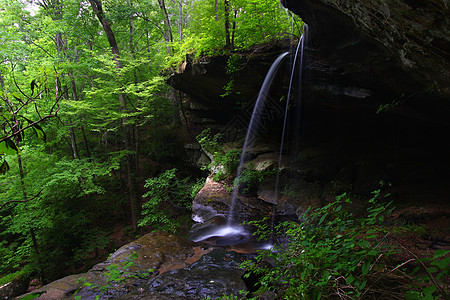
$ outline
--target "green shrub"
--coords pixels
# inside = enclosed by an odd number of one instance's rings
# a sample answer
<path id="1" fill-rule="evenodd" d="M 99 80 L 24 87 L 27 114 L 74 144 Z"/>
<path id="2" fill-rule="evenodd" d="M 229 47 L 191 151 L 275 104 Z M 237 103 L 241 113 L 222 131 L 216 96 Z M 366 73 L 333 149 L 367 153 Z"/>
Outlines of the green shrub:
<path id="1" fill-rule="evenodd" d="M 383 274 L 387 258 L 394 252 L 385 241 L 385 231 L 382 225 L 386 214 L 390 213 L 389 203 L 379 199 L 380 192 L 376 190 L 367 210 L 368 214 L 365 218 L 356 219 L 351 213 L 344 209 L 345 203 L 350 201 L 344 194 L 338 197 L 336 201 L 327 205 L 323 208 L 309 209 L 303 214 L 300 224 L 293 222 L 285 222 L 277 226 L 278 236 L 283 236 L 286 242 L 267 251 L 262 251 L 254 262 L 249 260 L 243 263 L 242 267 L 259 276 L 261 286 L 256 296 L 268 291 L 276 292 L 284 299 L 318 299 L 332 297 L 339 297 L 347 299 L 360 298 L 371 293 L 371 287 Z"/>
<path id="2" fill-rule="evenodd" d="M 220 181 L 234 177 L 236 175 L 239 164 L 242 151 L 239 149 L 234 149 L 227 151 L 224 150 L 223 147 L 219 141 L 221 139 L 221 135 L 217 134 L 212 137 L 209 128 L 203 131 L 197 136 L 197 140 L 201 146 L 204 151 L 212 157 L 212 161 L 207 168 L 213 174 L 212 178 L 216 181 Z"/>
<path id="3" fill-rule="evenodd" d="M 149 191 L 142 196 L 148 199 L 143 205 L 142 217 L 138 224 L 140 226 L 153 225 L 158 229 L 170 232 L 177 232 L 181 227 L 181 223 L 177 221 L 173 210 L 177 208 L 185 209 L 189 209 L 193 199 L 202 186 L 202 178 L 193 183 L 190 178 L 176 179 L 176 173 L 177 169 L 172 169 L 166 171 L 158 176 L 146 180 L 145 187 Z"/>
<path id="4" fill-rule="evenodd" d="M 256 170 L 250 165 L 248 169 L 244 169 L 235 181 L 234 185 L 239 188 L 239 192 L 244 195 L 254 195 L 257 191 L 258 185 L 268 177 L 276 174 L 274 169 L 260 170 Z"/>
<path id="5" fill-rule="evenodd" d="M 415 257 L 419 264 L 412 272 L 411 274 L 414 278 L 413 282 L 410 285 L 410 291 L 409 289 L 404 297 L 408 300 L 449 299 L 450 294 L 449 285 L 448 285 L 450 278 L 450 250 L 440 249 L 434 252 L 433 257 L 427 257 L 419 259 L 416 255 Z"/>

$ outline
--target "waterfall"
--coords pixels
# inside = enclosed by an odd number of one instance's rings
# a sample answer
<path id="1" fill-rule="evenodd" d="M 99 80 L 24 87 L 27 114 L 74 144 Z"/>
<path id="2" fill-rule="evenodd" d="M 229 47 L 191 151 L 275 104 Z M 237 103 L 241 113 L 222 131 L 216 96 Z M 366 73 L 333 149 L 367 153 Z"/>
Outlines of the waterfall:
<path id="1" fill-rule="evenodd" d="M 277 58 L 273 63 L 270 68 L 266 76 L 262 85 L 255 104 L 247 131 L 247 132 L 242 149 L 242 153 L 240 159 L 237 171 L 236 178 L 239 178 L 242 172 L 246 149 L 251 146 L 251 141 L 255 140 L 257 133 L 257 129 L 259 125 L 261 113 L 264 109 L 265 101 L 266 98 L 274 78 L 283 60 L 289 52 L 286 52 L 277 57 Z M 235 187 L 232 194 L 231 204 L 229 209 L 227 222 L 228 226 L 231 226 L 233 219 L 233 215 L 238 191 L 237 187 Z"/>
<path id="2" fill-rule="evenodd" d="M 279 197 L 279 185 L 280 179 L 282 158 L 284 146 L 287 124 L 289 109 L 292 87 L 297 59 L 300 50 L 299 75 L 298 107 L 300 108 L 301 106 L 302 81 L 304 52 L 305 44 L 307 40 L 308 32 L 308 27 L 305 23 L 303 33 L 300 39 L 296 50 L 292 67 L 289 85 L 284 116 L 283 126 L 280 145 L 278 164 L 277 173 L 274 192 L 275 200 L 275 204 L 272 211 L 271 229 L 273 230 L 276 214 L 276 207 L 278 203 Z M 300 116 L 300 112 L 298 112 L 298 116 Z"/>
<path id="3" fill-rule="evenodd" d="M 266 100 L 273 81 L 278 71 L 289 52 L 284 52 L 275 59 L 266 75 L 255 103 L 247 130 L 236 174 L 236 178 L 240 177 L 243 171 L 247 152 L 249 148 L 253 147 L 258 135 L 258 128 L 260 128 L 267 101 Z M 231 201 L 228 212 L 226 224 L 207 231 L 196 237 L 193 241 L 199 241 L 213 238 L 217 238 L 216 243 L 226 245 L 234 245 L 242 243 L 249 240 L 250 233 L 244 227 L 235 223 L 235 208 L 238 196 L 238 187 L 235 185 L 231 197 Z M 299 76 L 299 82 L 301 82 L 303 62 L 303 55 L 307 29 L 305 23 L 305 28 L 296 50 L 291 72 L 288 92 L 284 114 L 283 130 L 282 133 L 275 190 L 275 203 L 278 201 L 278 194 L 282 156 L 288 121 L 289 106 L 297 61 L 299 56 L 300 71 Z M 272 247 L 272 241 L 268 244 L 260 245 L 260 249 L 268 249 Z M 275 214 L 275 204 L 272 215 L 272 228 L 274 222 Z"/>

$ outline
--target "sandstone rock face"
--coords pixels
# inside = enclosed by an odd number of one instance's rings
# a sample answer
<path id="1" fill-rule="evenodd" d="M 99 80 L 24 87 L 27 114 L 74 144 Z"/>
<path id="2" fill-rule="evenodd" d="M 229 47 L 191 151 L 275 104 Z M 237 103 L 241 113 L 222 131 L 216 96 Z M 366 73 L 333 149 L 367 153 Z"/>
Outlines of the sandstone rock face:
<path id="1" fill-rule="evenodd" d="M 415 82 L 424 89 L 435 90 L 440 96 L 450 97 L 450 25 L 449 2 L 445 0 L 357 0 L 282 0 L 283 5 L 299 15 L 309 25 L 311 32 L 312 47 L 319 49 L 324 56 L 344 58 L 349 62 L 348 71 L 351 65 L 363 63 L 370 67 L 371 71 L 379 74 L 383 83 L 390 85 L 395 89 L 406 89 Z"/>

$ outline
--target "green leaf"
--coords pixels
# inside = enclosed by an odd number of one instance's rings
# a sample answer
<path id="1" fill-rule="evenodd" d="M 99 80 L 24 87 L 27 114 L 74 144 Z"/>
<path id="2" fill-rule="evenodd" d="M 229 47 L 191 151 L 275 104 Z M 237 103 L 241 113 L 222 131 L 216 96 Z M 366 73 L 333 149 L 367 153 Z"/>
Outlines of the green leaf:
<path id="1" fill-rule="evenodd" d="M 370 247 L 370 243 L 368 241 L 363 239 L 364 240 L 360 240 L 358 243 L 358 245 L 362 248 L 368 248 Z"/>
<path id="2" fill-rule="evenodd" d="M 351 284 L 354 280 L 355 278 L 354 277 L 350 275 L 350 277 L 349 275 L 346 279 L 346 283 L 348 284 Z"/>
<path id="3" fill-rule="evenodd" d="M 329 213 L 325 213 L 321 218 L 319 221 L 318 225 L 319 225 L 324 221 L 328 214 Z"/>
<path id="4" fill-rule="evenodd" d="M 362 275 L 364 276 L 368 274 L 370 266 L 370 263 L 367 259 L 362 266 Z"/>
<path id="5" fill-rule="evenodd" d="M 33 95 L 35 87 L 37 87 L 36 79 L 32 80 L 31 84 L 31 88 L 32 94 L 30 95 Z"/>
<path id="6" fill-rule="evenodd" d="M 436 260 L 431 263 L 431 265 L 437 266 L 438 267 L 443 270 L 444 269 L 448 267 L 450 263 L 450 257 L 447 257 L 441 260 Z"/>
<path id="7" fill-rule="evenodd" d="M 35 124 L 31 127 L 33 128 L 35 132 L 37 137 L 45 142 L 46 142 L 46 135 L 44 131 L 41 127 L 40 125 L 36 124 Z"/>
<path id="8" fill-rule="evenodd" d="M 4 157 L 3 160 L 3 161 L 0 166 L 0 174 L 4 175 L 7 171 L 9 171 L 10 168 L 8 163 Z"/>
<path id="9" fill-rule="evenodd" d="M 441 257 L 450 253 L 450 251 L 445 249 L 439 249 L 434 252 L 433 259 L 435 259 Z"/>
<path id="10" fill-rule="evenodd" d="M 8 139 L 0 143 L 0 154 L 10 155 L 14 155 L 18 153 L 18 149 L 15 144 L 11 139 Z"/>
<path id="11" fill-rule="evenodd" d="M 423 289 L 423 293 L 426 295 L 432 295 L 435 291 L 436 293 L 437 287 L 435 286 L 429 286 L 431 287 L 426 287 Z"/>
<path id="12" fill-rule="evenodd" d="M 40 125 L 36 123 L 35 125 L 33 121 L 27 118 L 22 116 L 22 117 L 30 124 L 28 125 L 34 124 L 30 127 L 33 129 L 37 137 L 45 142 L 46 142 L 46 135 L 44 131 Z"/>

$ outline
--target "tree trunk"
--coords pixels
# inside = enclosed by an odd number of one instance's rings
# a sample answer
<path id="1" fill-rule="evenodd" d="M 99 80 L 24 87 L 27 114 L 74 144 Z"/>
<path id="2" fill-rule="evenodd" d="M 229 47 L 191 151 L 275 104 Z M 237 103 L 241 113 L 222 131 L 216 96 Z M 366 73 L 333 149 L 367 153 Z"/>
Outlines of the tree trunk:
<path id="1" fill-rule="evenodd" d="M 218 0 L 215 0 L 215 20 L 217 21 L 219 20 L 218 13 L 219 9 L 219 5 Z"/>
<path id="2" fill-rule="evenodd" d="M 84 126 L 81 125 L 80 127 L 82 134 L 84 147 L 85 149 L 85 153 L 86 157 L 91 157 L 90 149 L 87 137 L 86 138 L 86 134 L 85 131 Z"/>
<path id="3" fill-rule="evenodd" d="M 105 19 L 101 0 L 89 0 L 94 12 L 102 26 L 107 38 L 113 54 L 117 70 L 122 68 L 120 57 L 120 52 L 115 37 L 114 33 L 111 28 L 110 23 Z M 134 169 L 134 162 L 133 155 L 127 154 L 126 157 L 126 163 L 130 205 L 131 209 L 131 219 L 132 227 L 135 231 L 137 228 L 137 198 L 135 189 L 136 185 Z M 131 144 L 130 127 L 127 123 L 127 117 L 122 117 L 122 129 L 124 142 L 127 153 L 131 153 L 132 149 Z M 118 96 L 121 112 L 126 113 L 127 111 L 126 103 L 123 94 L 119 92 Z"/>
<path id="4" fill-rule="evenodd" d="M 72 149 L 72 154 L 74 159 L 78 159 L 79 157 L 77 144 L 76 139 L 75 130 L 73 126 L 72 125 L 69 129 L 70 144 Z M 70 120 L 69 118 L 69 122 L 71 122 Z"/>
<path id="5" fill-rule="evenodd" d="M 231 45 L 234 47 L 235 34 L 236 30 L 236 23 L 237 13 L 239 13 L 235 10 L 234 14 L 234 18 L 232 27 L 231 38 Z"/>
<path id="6" fill-rule="evenodd" d="M 37 241 L 35 232 L 33 226 L 31 226 L 29 230 L 30 230 L 30 234 L 35 252 L 36 258 L 38 264 L 39 270 L 39 275 L 41 283 L 43 283 L 44 277 L 44 269 L 43 264 L 40 257 L 40 253 Z M 24 202 L 28 201 L 28 198 L 24 181 L 25 174 L 23 168 L 22 159 L 21 155 L 17 152 L 18 165 L 19 169 L 20 181 L 23 197 Z M 19 142 L 17 136 L 14 137 L 14 138 L 17 149 L 19 148 Z M 16 123 L 18 123 L 17 120 L 16 118 Z"/>
<path id="7" fill-rule="evenodd" d="M 159 5 L 164 15 L 164 25 L 165 23 L 164 30 L 164 38 L 167 44 L 172 43 L 173 41 L 173 37 L 171 24 L 167 10 L 165 5 L 165 1 L 163 0 L 158 0 Z M 167 49 L 167 53 L 170 54 L 173 52 L 170 46 L 168 44 Z"/>
<path id="8" fill-rule="evenodd" d="M 229 0 L 224 0 L 224 11 L 225 29 L 225 33 L 226 43 L 225 47 L 226 49 L 230 49 L 232 46 L 230 36 L 230 20 L 229 16 L 230 10 L 230 5 Z"/>
<path id="9" fill-rule="evenodd" d="M 182 2 L 181 0 L 179 2 L 179 24 L 178 29 L 179 31 L 180 43 L 183 39 L 183 12 L 182 7 L 183 9 Z"/>

